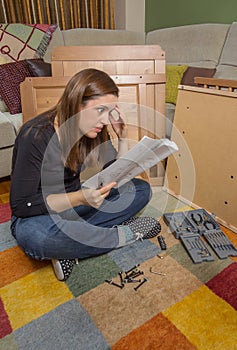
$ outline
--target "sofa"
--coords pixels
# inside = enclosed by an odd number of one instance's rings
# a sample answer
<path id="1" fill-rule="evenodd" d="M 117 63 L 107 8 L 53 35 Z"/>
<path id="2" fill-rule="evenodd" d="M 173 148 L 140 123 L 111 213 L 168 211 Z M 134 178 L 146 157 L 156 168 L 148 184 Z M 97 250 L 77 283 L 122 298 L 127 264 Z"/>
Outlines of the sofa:
<path id="1" fill-rule="evenodd" d="M 154 30 L 148 33 L 120 30 L 86 29 L 82 28 L 67 30 L 60 30 L 56 25 L 48 36 L 48 40 L 43 53 L 39 58 L 38 62 L 47 66 L 48 71 L 50 66 L 51 54 L 56 46 L 99 45 L 160 45 L 165 52 L 167 69 L 166 72 L 167 92 L 166 99 L 166 114 L 167 120 L 172 122 L 174 114 L 178 84 L 193 85 L 193 76 L 204 76 L 227 79 L 237 79 L 237 48 L 236 44 L 237 28 L 237 22 L 230 24 L 198 24 Z M 0 71 L 0 76 L 2 83 L 0 106 L 0 178 L 9 176 L 11 171 L 11 160 L 13 147 L 16 136 L 19 129 L 22 124 L 22 114 L 19 108 L 13 111 L 9 110 L 2 96 L 7 79 Z M 20 74 L 25 68 L 25 61 L 34 61 L 31 49 L 28 53 L 13 62 L 6 61 L 4 55 L 0 55 L 0 68 L 6 64 L 14 66 L 20 61 Z M 42 76 L 40 69 L 32 72 L 27 68 L 26 76 Z M 167 137 L 169 137 L 171 132 L 170 123 L 167 123 Z M 0 52 L 3 53 L 1 40 L 0 42 Z M 13 81 L 16 76 L 13 68 Z M 9 89 L 11 89 L 13 83 L 9 83 Z M 19 95 L 19 88 L 17 92 Z M 22 80 L 24 73 L 21 77 Z"/>

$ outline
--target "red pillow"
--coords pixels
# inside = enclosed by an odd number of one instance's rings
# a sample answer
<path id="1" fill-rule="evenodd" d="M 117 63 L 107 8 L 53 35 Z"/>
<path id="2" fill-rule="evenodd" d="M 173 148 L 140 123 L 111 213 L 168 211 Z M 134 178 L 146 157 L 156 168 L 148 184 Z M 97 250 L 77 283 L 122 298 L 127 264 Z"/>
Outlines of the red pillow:
<path id="1" fill-rule="evenodd" d="M 22 113 L 21 103 L 20 88 L 20 83 L 24 81 L 26 77 L 30 77 L 31 73 L 28 68 L 28 66 L 24 59 L 23 61 L 13 62 L 9 63 L 0 65 L 0 82 L 1 80 L 0 89 L 0 95 L 4 101 L 9 110 L 11 114 Z"/>
<path id="2" fill-rule="evenodd" d="M 196 86 L 198 85 L 194 83 L 194 78 L 197 77 L 209 77 L 209 78 L 213 77 L 216 71 L 216 69 L 215 68 L 211 68 L 193 67 L 188 67 L 183 76 L 181 82 L 182 85 Z"/>

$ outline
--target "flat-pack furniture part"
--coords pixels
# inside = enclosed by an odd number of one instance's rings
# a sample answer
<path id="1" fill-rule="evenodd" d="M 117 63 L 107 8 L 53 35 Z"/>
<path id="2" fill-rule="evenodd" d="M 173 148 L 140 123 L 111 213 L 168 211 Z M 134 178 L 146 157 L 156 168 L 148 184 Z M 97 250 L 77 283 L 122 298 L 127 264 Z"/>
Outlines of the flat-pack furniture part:
<path id="1" fill-rule="evenodd" d="M 179 152 L 168 158 L 165 186 L 169 192 L 180 197 L 195 208 L 204 208 L 209 212 L 215 214 L 217 221 L 237 232 L 237 202 L 236 198 L 237 178 L 237 159 L 236 155 L 237 143 L 237 125 L 236 121 L 237 109 L 237 93 L 232 90 L 216 88 L 218 81 L 209 79 L 205 87 L 197 87 L 179 86 L 178 96 L 174 121 L 171 138 L 179 146 Z M 204 81 L 200 78 L 196 78 L 199 84 Z M 224 81 L 220 81 L 220 87 Z"/>

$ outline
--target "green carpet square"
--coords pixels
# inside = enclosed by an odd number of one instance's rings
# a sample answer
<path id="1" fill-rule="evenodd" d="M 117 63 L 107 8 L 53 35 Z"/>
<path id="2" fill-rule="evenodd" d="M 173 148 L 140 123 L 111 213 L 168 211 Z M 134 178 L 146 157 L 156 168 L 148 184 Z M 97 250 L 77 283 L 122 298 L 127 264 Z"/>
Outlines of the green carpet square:
<path id="1" fill-rule="evenodd" d="M 70 277 L 66 282 L 67 286 L 75 297 L 76 297 L 90 290 L 103 283 L 106 279 L 110 279 L 120 272 L 119 268 L 111 258 L 106 254 L 100 256 L 86 259 L 79 261 L 79 264 L 74 266 L 73 271 Z"/>

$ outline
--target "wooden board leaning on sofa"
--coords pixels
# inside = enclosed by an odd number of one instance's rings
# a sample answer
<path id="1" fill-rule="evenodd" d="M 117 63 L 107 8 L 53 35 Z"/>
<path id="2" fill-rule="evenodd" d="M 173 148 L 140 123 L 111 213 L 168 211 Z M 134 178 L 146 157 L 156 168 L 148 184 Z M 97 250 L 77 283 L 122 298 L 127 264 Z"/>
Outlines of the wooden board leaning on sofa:
<path id="1" fill-rule="evenodd" d="M 197 87 L 179 86 L 178 96 L 171 139 L 177 143 L 180 151 L 168 158 L 167 167 L 166 187 L 168 191 L 182 198 L 187 202 L 191 203 L 195 207 L 200 207 L 204 208 L 211 213 L 217 214 L 217 221 L 237 232 L 237 202 L 236 198 L 237 178 L 237 159 L 236 155 L 237 143 L 237 125 L 236 121 L 237 107 L 237 93 L 233 91 L 221 90 L 221 86 L 229 88 L 230 82 L 216 79 L 210 80 L 199 78 L 197 82 L 207 87 Z"/>
<path id="2" fill-rule="evenodd" d="M 155 87 L 164 79 L 156 74 L 148 74 L 146 75 L 111 75 L 112 79 L 116 82 L 120 90 L 119 104 L 121 109 L 124 113 L 128 127 L 128 135 L 130 147 L 143 136 L 146 135 L 157 138 L 165 138 L 165 117 L 152 108 L 151 109 L 149 104 L 151 99 L 150 90 L 151 85 L 156 92 Z M 33 78 L 28 78 L 20 85 L 21 93 L 23 120 L 25 122 L 30 119 L 55 105 L 62 94 L 67 83 L 71 77 L 35 77 Z M 152 185 L 162 185 L 164 177 L 164 167 L 163 163 L 159 163 L 156 167 L 152 168 L 148 173 L 149 180 Z M 153 104 L 156 95 L 152 94 Z M 157 131 L 153 128 L 155 124 Z"/>
<path id="3" fill-rule="evenodd" d="M 99 46 L 60 46 L 55 48 L 51 56 L 52 74 L 54 77 L 63 76 L 72 76 L 77 72 L 88 67 L 102 70 L 111 75 L 135 75 L 140 76 L 157 75 L 157 83 L 146 85 L 146 100 L 144 105 L 153 109 L 165 115 L 165 100 L 166 64 L 165 53 L 159 45 L 101 45 Z M 152 126 L 154 134 L 163 134 L 163 130 L 160 130 L 161 126 L 155 124 Z"/>

